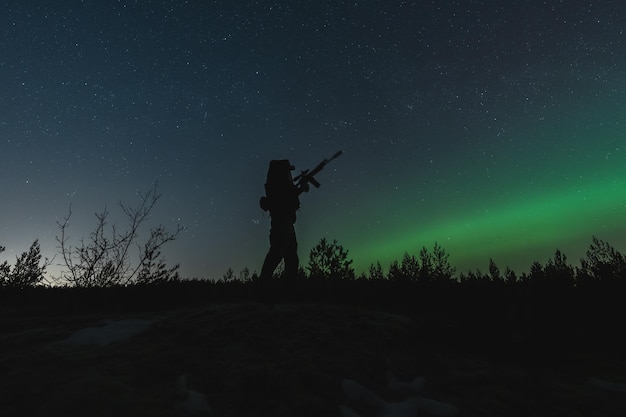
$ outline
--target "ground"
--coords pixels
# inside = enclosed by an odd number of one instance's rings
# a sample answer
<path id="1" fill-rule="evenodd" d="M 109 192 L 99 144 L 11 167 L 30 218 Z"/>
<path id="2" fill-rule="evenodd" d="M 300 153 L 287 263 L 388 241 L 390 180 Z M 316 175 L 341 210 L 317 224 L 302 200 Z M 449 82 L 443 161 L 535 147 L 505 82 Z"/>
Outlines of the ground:
<path id="1" fill-rule="evenodd" d="M 392 393 L 386 387 L 390 375 L 407 382 L 419 375 L 427 380 L 421 396 L 456 406 L 461 416 L 624 416 L 626 412 L 626 362 L 573 349 L 562 361 L 536 359 L 532 355 L 498 353 L 498 349 L 478 349 L 471 332 L 460 332 L 426 315 L 419 316 L 339 304 L 278 301 L 274 302 L 208 302 L 204 305 L 180 306 L 170 309 L 68 313 L 6 314 L 0 319 L 1 349 L 0 415 L 5 416 L 232 416 L 340 416 L 340 406 L 346 402 L 341 381 L 353 380 L 389 401 L 403 400 L 409 393 Z M 138 332 L 95 344 L 75 337 L 82 330 L 127 322 L 132 319 Z M 353 406 L 354 411 L 365 417 L 377 414 L 373 408 Z M 192 397 L 200 400 L 186 406 L 182 405 Z"/>

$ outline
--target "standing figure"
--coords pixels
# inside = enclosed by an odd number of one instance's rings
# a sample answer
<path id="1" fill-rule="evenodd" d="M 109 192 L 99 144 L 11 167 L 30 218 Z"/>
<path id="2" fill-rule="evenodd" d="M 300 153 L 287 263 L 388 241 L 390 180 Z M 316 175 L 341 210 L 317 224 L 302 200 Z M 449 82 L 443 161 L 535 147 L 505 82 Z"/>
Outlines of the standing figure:
<path id="1" fill-rule="evenodd" d="M 296 219 L 296 213 L 300 206 L 299 195 L 303 192 L 308 190 L 308 183 L 299 189 L 294 183 L 291 173 L 295 168 L 286 160 L 274 160 L 270 161 L 265 187 L 266 195 L 261 197 L 260 204 L 262 209 L 270 212 L 271 219 L 270 242 L 270 248 L 265 258 L 260 277 L 263 281 L 271 278 L 280 261 L 284 259 L 285 272 L 288 277 L 294 278 L 298 275 L 299 261 L 297 253 L 297 241 L 294 226 Z"/>

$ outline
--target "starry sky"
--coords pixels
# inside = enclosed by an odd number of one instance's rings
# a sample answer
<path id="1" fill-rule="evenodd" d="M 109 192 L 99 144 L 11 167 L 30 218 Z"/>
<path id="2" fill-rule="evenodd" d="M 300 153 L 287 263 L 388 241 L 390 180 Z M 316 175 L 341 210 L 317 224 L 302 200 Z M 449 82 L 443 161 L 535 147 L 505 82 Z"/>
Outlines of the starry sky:
<path id="1" fill-rule="evenodd" d="M 123 225 L 117 202 L 133 203 L 158 180 L 161 196 L 150 221 L 173 230 L 179 223 L 187 228 L 163 251 L 169 263 L 180 263 L 183 277 L 220 278 L 227 269 L 259 271 L 268 247 L 269 217 L 258 207 L 270 159 L 288 159 L 301 171 L 342 149 L 345 153 L 318 175 L 321 187 L 303 195 L 296 225 L 301 263 L 307 264 L 309 251 L 321 238 L 336 239 L 349 253 L 358 274 L 379 260 L 384 268 L 407 252 L 416 255 L 423 246 L 442 245 L 458 272 L 487 268 L 490 259 L 519 273 L 528 271 L 533 261 L 546 262 L 558 247 L 576 265 L 595 235 L 622 251 L 626 250 L 626 55 L 624 1 L 480 1 L 310 0 L 240 1 L 22 0 L 0 2 L 0 160 L 0 245 L 7 247 L 0 260 L 12 260 L 38 238 L 45 256 L 57 254 L 58 223 L 73 207 L 69 235 L 75 245 L 95 227 L 95 213 L 107 207 L 113 221 Z M 60 273 L 58 254 L 49 273 Z"/>

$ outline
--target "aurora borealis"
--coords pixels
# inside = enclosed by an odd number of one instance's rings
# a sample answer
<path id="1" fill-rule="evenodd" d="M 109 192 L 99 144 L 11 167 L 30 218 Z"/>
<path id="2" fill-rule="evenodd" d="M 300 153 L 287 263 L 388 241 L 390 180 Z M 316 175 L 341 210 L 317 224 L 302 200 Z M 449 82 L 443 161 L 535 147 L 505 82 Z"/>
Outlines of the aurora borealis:
<path id="1" fill-rule="evenodd" d="M 346 247 L 358 273 L 377 260 L 384 265 L 437 243 L 446 250 L 458 272 L 486 268 L 491 257 L 500 266 L 526 273 L 533 261 L 546 262 L 558 247 L 575 266 L 595 235 L 622 251 L 626 250 L 626 48 L 623 20 L 626 7 L 622 2 L 464 1 L 284 1 L 262 2 L 196 1 L 76 1 L 2 2 L 0 54 L 0 142 L 2 146 L 0 244 L 8 249 L 0 256 L 11 261 L 37 238 L 48 258 L 56 253 L 57 223 L 72 205 L 73 219 L 70 230 L 75 243 L 94 226 L 93 213 L 106 207 L 115 215 L 118 200 L 131 203 L 157 179 L 162 196 L 152 218 L 172 230 L 179 223 L 187 228 L 163 253 L 171 264 L 180 262 L 182 276 L 218 278 L 228 269 L 259 271 L 268 246 L 269 219 L 258 206 L 269 160 L 287 158 L 301 171 L 342 149 L 345 153 L 317 176 L 322 186 L 302 196 L 297 230 L 301 263 L 306 264 L 309 251 L 323 236 Z"/>
<path id="2" fill-rule="evenodd" d="M 423 245 L 430 249 L 435 241 L 450 253 L 451 262 L 461 272 L 477 268 L 485 271 L 491 257 L 502 267 L 508 266 L 517 272 L 527 272 L 533 261 L 544 263 L 559 248 L 574 266 L 583 257 L 593 235 L 600 236 L 620 248 L 624 243 L 624 217 L 626 206 L 626 168 L 624 164 L 624 134 L 618 122 L 604 128 L 601 120 L 591 121 L 581 113 L 579 118 L 573 118 L 570 126 L 559 125 L 546 127 L 538 123 L 524 130 L 524 139 L 532 142 L 524 146 L 529 152 L 534 146 L 535 154 L 522 156 L 518 153 L 491 157 L 487 164 L 477 156 L 476 162 L 484 172 L 461 165 L 455 170 L 439 174 L 440 187 L 429 191 L 430 201 L 419 188 L 423 185 L 419 180 L 399 182 L 397 193 L 413 189 L 419 198 L 400 197 L 404 204 L 396 206 L 385 204 L 385 198 L 376 202 L 375 211 L 388 213 L 384 221 L 372 224 L 352 242 L 353 246 L 364 247 L 362 265 L 369 259 L 384 260 L 383 265 L 401 258 L 403 253 L 417 254 Z M 597 126 L 594 132 L 576 131 L 581 123 Z M 550 152 L 546 149 L 555 146 L 546 139 L 560 140 L 564 147 Z M 382 236 L 368 241 L 367 235 Z M 622 116 L 613 113 L 616 121 Z"/>

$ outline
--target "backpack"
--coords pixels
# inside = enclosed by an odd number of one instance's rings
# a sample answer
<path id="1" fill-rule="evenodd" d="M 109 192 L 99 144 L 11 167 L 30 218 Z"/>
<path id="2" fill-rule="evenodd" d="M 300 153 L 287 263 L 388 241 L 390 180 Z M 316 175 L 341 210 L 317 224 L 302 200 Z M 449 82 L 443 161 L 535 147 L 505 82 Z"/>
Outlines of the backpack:
<path id="1" fill-rule="evenodd" d="M 265 196 L 261 197 L 260 202 L 261 208 L 265 211 L 269 210 L 272 217 L 279 216 L 293 216 L 295 222 L 295 212 L 299 209 L 300 205 L 298 196 L 299 194 L 297 189 L 293 183 L 291 172 L 295 168 L 290 164 L 289 160 L 272 160 L 269 165 L 265 187 Z"/>

